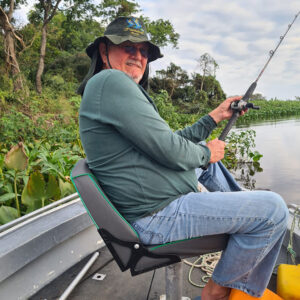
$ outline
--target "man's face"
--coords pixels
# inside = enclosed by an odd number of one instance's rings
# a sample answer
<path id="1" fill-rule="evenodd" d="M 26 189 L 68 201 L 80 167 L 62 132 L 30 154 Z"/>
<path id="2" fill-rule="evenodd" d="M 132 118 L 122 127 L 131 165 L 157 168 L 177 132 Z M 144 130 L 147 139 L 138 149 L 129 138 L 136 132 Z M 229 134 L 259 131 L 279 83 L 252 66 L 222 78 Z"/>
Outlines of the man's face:
<path id="1" fill-rule="evenodd" d="M 128 75 L 137 83 L 139 83 L 143 76 L 147 64 L 148 58 L 148 47 L 147 43 L 137 43 L 125 42 L 119 45 L 110 44 L 108 47 L 108 55 L 110 64 L 113 69 L 117 69 L 124 72 Z M 107 60 L 105 46 L 104 44 L 100 44 L 100 52 L 104 63 L 107 69 L 109 67 Z"/>

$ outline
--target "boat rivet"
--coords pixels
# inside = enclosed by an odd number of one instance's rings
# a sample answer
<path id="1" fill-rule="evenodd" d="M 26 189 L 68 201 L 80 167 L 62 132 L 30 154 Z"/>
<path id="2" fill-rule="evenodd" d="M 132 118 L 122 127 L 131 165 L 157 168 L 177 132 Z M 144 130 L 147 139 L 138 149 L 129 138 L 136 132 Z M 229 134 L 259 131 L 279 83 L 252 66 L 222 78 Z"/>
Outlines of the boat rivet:
<path id="1" fill-rule="evenodd" d="M 93 277 L 92 278 L 92 279 L 100 281 L 104 280 L 104 279 L 106 276 L 106 274 L 95 273 Z"/>
<path id="2" fill-rule="evenodd" d="M 139 249 L 140 245 L 139 247 L 139 244 L 135 244 L 134 247 L 135 249 Z"/>

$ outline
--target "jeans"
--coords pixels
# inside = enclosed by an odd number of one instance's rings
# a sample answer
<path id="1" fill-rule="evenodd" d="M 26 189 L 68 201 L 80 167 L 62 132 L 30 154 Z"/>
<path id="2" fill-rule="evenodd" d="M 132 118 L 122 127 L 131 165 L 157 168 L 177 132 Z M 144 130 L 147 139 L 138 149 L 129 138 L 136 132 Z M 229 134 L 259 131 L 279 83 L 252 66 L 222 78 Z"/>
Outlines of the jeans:
<path id="1" fill-rule="evenodd" d="M 226 233 L 230 235 L 227 247 L 223 252 L 220 260 L 215 269 L 212 277 L 213 281 L 220 285 L 241 290 L 255 297 L 261 297 L 270 279 L 287 228 L 288 210 L 284 201 L 278 194 L 268 191 L 242 191 L 234 179 L 221 162 L 210 165 L 208 169 L 204 171 L 200 169 L 195 170 L 199 181 L 211 192 L 191 193 L 182 196 L 157 213 L 132 222 L 133 226 L 140 236 L 141 241 L 145 244 L 157 244 L 201 236 Z"/>

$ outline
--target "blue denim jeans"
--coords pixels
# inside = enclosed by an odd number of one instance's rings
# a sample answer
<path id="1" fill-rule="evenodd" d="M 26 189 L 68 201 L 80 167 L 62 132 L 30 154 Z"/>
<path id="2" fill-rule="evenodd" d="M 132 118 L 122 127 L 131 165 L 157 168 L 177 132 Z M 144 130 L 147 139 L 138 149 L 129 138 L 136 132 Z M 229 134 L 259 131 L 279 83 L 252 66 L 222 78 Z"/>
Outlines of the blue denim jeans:
<path id="1" fill-rule="evenodd" d="M 227 247 L 223 252 L 221 258 L 214 271 L 212 279 L 220 285 L 241 290 L 255 297 L 261 297 L 267 286 L 277 259 L 287 226 L 288 210 L 284 201 L 278 194 L 268 191 L 242 191 L 234 179 L 221 162 L 209 166 L 207 170 L 196 169 L 198 180 L 211 192 L 191 193 L 184 195 L 170 203 L 167 207 L 153 215 L 142 218 L 132 223 L 132 225 L 138 233 L 143 243 L 148 244 L 155 244 L 201 236 L 226 233 L 230 235 Z"/>

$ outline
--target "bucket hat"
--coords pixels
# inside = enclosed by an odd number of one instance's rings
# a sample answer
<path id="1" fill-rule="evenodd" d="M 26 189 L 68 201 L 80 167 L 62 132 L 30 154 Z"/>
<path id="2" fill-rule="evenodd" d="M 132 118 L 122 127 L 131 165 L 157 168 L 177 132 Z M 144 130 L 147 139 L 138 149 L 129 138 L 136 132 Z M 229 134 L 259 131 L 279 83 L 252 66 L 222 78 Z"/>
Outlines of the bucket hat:
<path id="1" fill-rule="evenodd" d="M 133 43 L 139 43 L 146 42 L 149 46 L 149 55 L 148 62 L 151 62 L 159 58 L 163 57 L 158 46 L 151 42 L 149 38 L 145 27 L 142 20 L 134 17 L 119 17 L 110 23 L 105 31 L 103 36 L 98 38 L 86 48 L 86 52 L 90 58 L 92 58 L 94 51 L 97 50 L 100 42 L 104 42 L 106 38 L 107 39 L 114 44 L 118 45 L 126 41 L 129 41 Z"/>
<path id="2" fill-rule="evenodd" d="M 102 42 L 107 43 L 107 40 L 114 44 L 118 45 L 126 41 L 129 41 L 133 43 L 138 43 L 145 42 L 149 45 L 148 52 L 149 54 L 147 66 L 143 76 L 139 84 L 145 89 L 149 88 L 148 87 L 149 63 L 164 56 L 160 53 L 160 48 L 150 41 L 147 32 L 143 23 L 140 19 L 133 17 L 119 17 L 109 24 L 106 29 L 103 36 L 99 37 L 92 43 L 86 48 L 86 53 L 91 59 L 91 64 L 87 74 L 77 89 L 77 93 L 83 95 L 86 84 L 89 79 L 102 70 L 103 62 L 100 54 L 99 53 L 99 43 Z"/>

